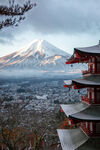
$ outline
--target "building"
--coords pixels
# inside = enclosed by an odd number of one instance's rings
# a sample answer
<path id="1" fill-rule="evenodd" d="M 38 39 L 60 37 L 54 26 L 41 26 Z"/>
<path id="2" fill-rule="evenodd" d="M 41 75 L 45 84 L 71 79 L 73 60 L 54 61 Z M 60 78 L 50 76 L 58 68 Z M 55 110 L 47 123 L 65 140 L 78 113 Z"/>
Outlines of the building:
<path id="1" fill-rule="evenodd" d="M 71 81 L 65 81 L 65 87 L 77 89 L 87 88 L 87 92 L 86 96 L 82 96 L 81 98 L 81 102 L 77 104 L 78 103 L 75 104 L 61 105 L 61 107 L 64 112 L 69 119 L 69 124 L 71 125 L 72 123 L 78 126 L 72 129 L 59 129 L 57 130 L 61 144 L 63 150 L 100 150 L 100 42 L 99 40 L 99 44 L 94 46 L 82 48 L 75 48 L 72 57 L 65 63 L 67 64 L 80 63 L 88 63 L 88 70 L 82 72 L 83 76 L 83 77 L 79 79 L 75 79 Z"/>

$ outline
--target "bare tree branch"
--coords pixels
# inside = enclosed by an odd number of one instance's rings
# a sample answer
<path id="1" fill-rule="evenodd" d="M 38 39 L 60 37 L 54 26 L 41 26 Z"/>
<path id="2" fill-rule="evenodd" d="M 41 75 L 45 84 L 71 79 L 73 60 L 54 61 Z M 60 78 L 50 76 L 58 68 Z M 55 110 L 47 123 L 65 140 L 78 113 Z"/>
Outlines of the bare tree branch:
<path id="1" fill-rule="evenodd" d="M 13 2 L 14 3 L 9 2 L 10 6 L 0 6 L 0 15 L 10 16 L 14 16 L 23 15 L 28 11 L 31 9 L 32 9 L 33 5 L 30 1 L 28 1 L 22 6 L 18 5 L 20 4 L 16 4 Z"/>
<path id="2" fill-rule="evenodd" d="M 0 16 L 2 17 L 0 23 L 0 30 L 5 27 L 14 26 L 18 26 L 21 21 L 25 19 L 25 13 L 26 13 L 34 7 L 36 6 L 36 3 L 31 3 L 30 0 L 29 0 L 21 6 L 19 4 L 15 4 L 15 0 L 9 0 L 9 6 L 5 6 L 1 5 L 0 8 Z M 3 20 L 3 17 L 7 17 L 5 18 Z"/>

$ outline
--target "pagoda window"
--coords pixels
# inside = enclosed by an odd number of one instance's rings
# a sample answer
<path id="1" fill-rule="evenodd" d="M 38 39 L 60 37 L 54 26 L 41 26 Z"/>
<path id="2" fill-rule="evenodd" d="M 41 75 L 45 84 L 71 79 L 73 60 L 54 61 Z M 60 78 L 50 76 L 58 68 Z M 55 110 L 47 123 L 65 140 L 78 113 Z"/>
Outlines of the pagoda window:
<path id="1" fill-rule="evenodd" d="M 99 62 L 100 64 L 100 57 L 96 57 L 98 63 Z"/>
<path id="2" fill-rule="evenodd" d="M 100 91 L 98 90 L 96 90 L 96 103 L 99 104 L 100 104 Z"/>
<path id="3" fill-rule="evenodd" d="M 89 89 L 87 95 L 89 99 L 90 96 Z"/>
<path id="4" fill-rule="evenodd" d="M 94 102 L 94 91 L 92 91 L 92 92 L 91 95 L 92 93 L 91 99 L 92 97 L 92 102 Z"/>
<path id="5" fill-rule="evenodd" d="M 81 122 L 81 125 L 80 123 L 82 130 L 84 128 L 86 124 L 84 123 L 86 122 Z"/>
<path id="6" fill-rule="evenodd" d="M 90 56 L 89 63 L 93 62 L 92 61 L 92 58 Z"/>
<path id="7" fill-rule="evenodd" d="M 88 66 L 88 69 L 91 73 L 92 69 L 92 65 L 90 63 Z"/>
<path id="8" fill-rule="evenodd" d="M 87 93 L 87 97 L 90 102 L 94 103 L 94 97 L 95 99 L 94 90 L 93 88 L 88 88 Z"/>
<path id="9" fill-rule="evenodd" d="M 93 132 L 93 124 L 94 123 L 90 122 L 90 131 Z"/>
<path id="10" fill-rule="evenodd" d="M 88 129 L 88 122 L 86 122 L 86 129 Z"/>
<path id="11" fill-rule="evenodd" d="M 96 65 L 97 69 L 97 73 L 100 73 L 100 63 L 97 63 Z"/>
<path id="12" fill-rule="evenodd" d="M 71 127 L 71 120 L 69 120 L 69 124 Z"/>
<path id="13" fill-rule="evenodd" d="M 96 71 L 96 69 L 95 64 L 92 65 L 93 69 L 92 68 L 94 74 Z"/>
<path id="14" fill-rule="evenodd" d="M 95 62 L 95 57 L 92 57 L 92 62 Z"/>
<path id="15" fill-rule="evenodd" d="M 90 87 L 88 90 L 88 98 L 91 99 L 92 97 L 92 93 Z"/>
<path id="16" fill-rule="evenodd" d="M 90 70 L 90 64 L 88 64 L 88 70 Z"/>
<path id="17" fill-rule="evenodd" d="M 97 123 L 96 126 L 96 133 L 100 134 L 100 123 Z"/>

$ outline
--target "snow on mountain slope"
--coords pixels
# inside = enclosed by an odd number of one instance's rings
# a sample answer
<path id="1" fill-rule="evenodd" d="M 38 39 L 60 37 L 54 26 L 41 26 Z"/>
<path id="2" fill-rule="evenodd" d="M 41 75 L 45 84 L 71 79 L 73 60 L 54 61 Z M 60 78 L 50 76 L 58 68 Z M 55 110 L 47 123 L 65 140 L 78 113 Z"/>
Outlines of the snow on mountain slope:
<path id="1" fill-rule="evenodd" d="M 83 68 L 84 66 L 86 69 L 86 66 L 79 65 L 75 64 L 73 68 L 71 65 L 67 65 L 65 64 L 66 60 L 67 59 L 71 56 L 66 52 L 54 46 L 46 41 L 42 40 L 34 40 L 28 45 L 24 48 L 11 54 L 0 58 L 0 69 L 3 70 L 30 70 L 35 72 L 38 71 L 49 71 L 53 72 L 57 71 L 64 72 L 77 72 L 78 69 L 79 73 Z"/>
<path id="2" fill-rule="evenodd" d="M 39 54 L 39 55 L 44 57 L 48 57 L 52 56 L 56 54 L 60 55 L 64 55 L 64 56 L 69 54 L 67 53 L 62 50 L 58 48 L 57 48 L 51 44 L 44 40 L 35 40 L 31 42 L 31 43 L 21 50 L 17 52 L 17 54 L 13 57 L 20 56 L 25 56 L 25 55 L 29 56 L 33 56 Z"/>
<path id="3" fill-rule="evenodd" d="M 67 59 L 70 55 L 67 53 L 54 46 L 46 41 L 40 40 L 36 40 L 32 42 L 29 45 L 22 49 L 18 51 L 4 57 L 0 58 L 0 68 L 15 68 L 16 66 L 16 70 L 18 68 L 22 69 L 31 68 L 39 69 L 41 68 L 41 65 L 45 64 L 47 60 L 48 61 L 49 59 L 49 64 L 53 62 L 57 63 L 56 62 L 56 60 L 61 59 L 66 56 Z M 52 57 L 52 61 L 50 62 L 51 57 Z M 40 68 L 38 68 L 39 66 Z"/>

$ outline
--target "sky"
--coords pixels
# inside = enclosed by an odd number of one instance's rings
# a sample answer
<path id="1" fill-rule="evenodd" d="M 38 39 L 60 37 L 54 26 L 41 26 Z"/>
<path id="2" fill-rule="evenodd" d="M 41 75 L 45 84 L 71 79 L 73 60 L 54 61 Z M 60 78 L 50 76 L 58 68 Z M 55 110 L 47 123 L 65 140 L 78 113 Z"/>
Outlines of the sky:
<path id="1" fill-rule="evenodd" d="M 24 47 L 32 41 L 36 39 L 41 39 L 46 40 L 57 47 L 71 54 L 73 53 L 73 49 L 76 47 L 84 47 L 94 45 L 99 43 L 100 37 L 100 0 L 31 0 L 32 2 L 36 2 L 37 6 L 35 7 L 25 15 L 26 19 L 17 27 L 13 27 L 5 28 L 4 29 L 0 31 L 0 57 L 11 53 Z M 0 4 L 7 5 L 7 0 L 0 0 Z M 21 4 L 23 0 L 15 0 L 19 1 Z"/>

